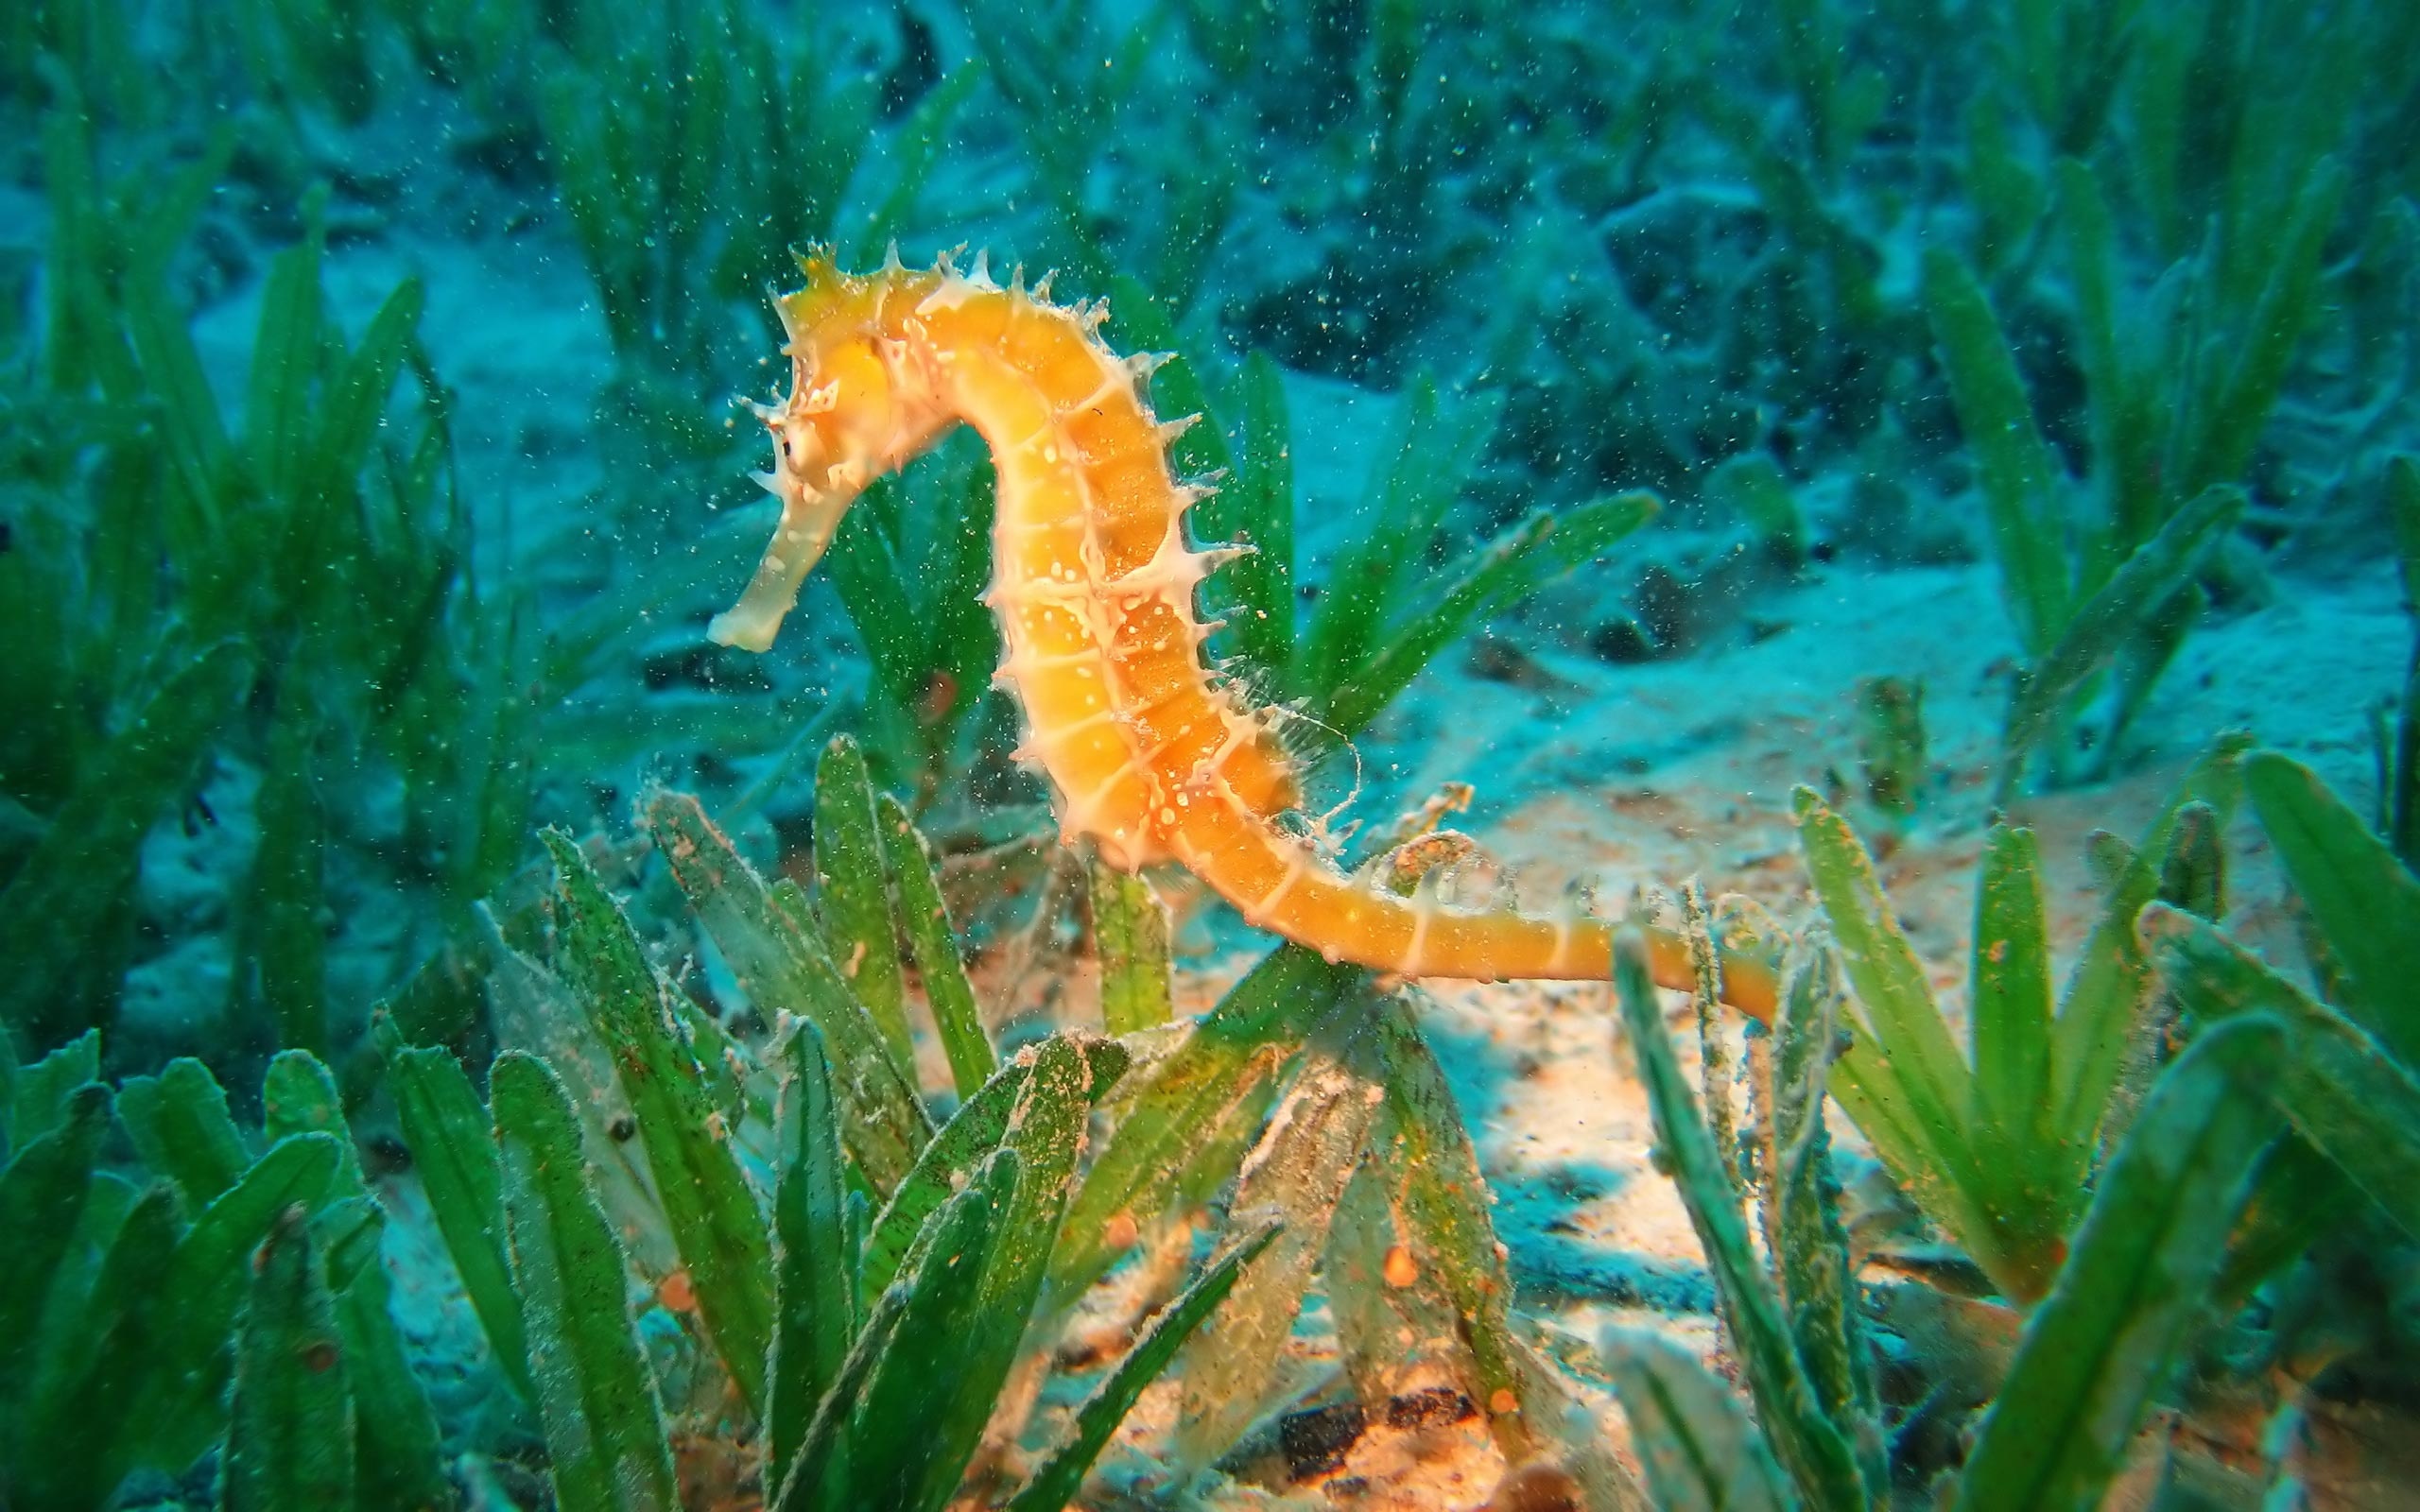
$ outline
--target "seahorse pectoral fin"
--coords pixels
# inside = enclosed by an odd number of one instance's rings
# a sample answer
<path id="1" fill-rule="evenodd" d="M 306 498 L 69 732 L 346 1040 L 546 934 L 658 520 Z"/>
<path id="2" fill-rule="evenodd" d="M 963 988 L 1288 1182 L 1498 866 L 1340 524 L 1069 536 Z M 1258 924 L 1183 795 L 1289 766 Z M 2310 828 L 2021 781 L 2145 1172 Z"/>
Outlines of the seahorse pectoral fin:
<path id="1" fill-rule="evenodd" d="M 712 642 L 757 652 L 769 651 L 784 618 L 796 602 L 805 579 L 828 547 L 849 505 L 857 497 L 855 490 L 827 493 L 804 490 L 786 501 L 783 516 L 739 602 L 711 621 L 707 633 Z"/>

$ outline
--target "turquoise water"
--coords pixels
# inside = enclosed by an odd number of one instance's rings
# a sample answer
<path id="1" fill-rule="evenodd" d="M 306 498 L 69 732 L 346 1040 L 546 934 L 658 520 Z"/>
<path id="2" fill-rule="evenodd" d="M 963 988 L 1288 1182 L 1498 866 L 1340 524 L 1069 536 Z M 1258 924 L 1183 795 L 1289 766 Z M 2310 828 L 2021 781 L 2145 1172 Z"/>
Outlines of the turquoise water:
<path id="1" fill-rule="evenodd" d="M 1032 760 L 992 613 L 995 466 L 965 429 L 856 502 L 769 654 L 713 643 L 776 524 L 755 403 L 804 402 L 772 302 L 820 248 L 846 273 L 949 266 L 1105 306 L 1109 352 L 1168 354 L 1147 383 L 1173 480 L 1217 487 L 1187 517 L 1191 546 L 1249 545 L 1197 591 L 1204 673 L 1299 781 L 1268 824 L 1381 893 L 1392 875 L 1439 907 L 1662 919 L 1689 878 L 1714 896 L 1737 983 L 1839 957 L 1841 1038 L 1906 1066 L 1869 936 L 1822 870 L 1829 815 L 1854 827 L 1941 1011 L 1956 1106 L 1906 1116 L 1977 1132 L 1975 1182 L 2033 1158 L 1993 1120 L 2055 1097 L 2072 1060 L 2025 1057 L 2080 956 L 2123 966 L 2063 1174 L 1990 1196 L 2022 1214 L 1986 1236 L 1834 1068 L 1831 1161 L 1879 1384 L 1830 1412 L 1876 1505 L 2068 1443 L 2009 1407 L 2007 1341 L 2121 1339 L 2123 1363 L 2037 1394 L 2122 1401 L 2082 1462 L 2125 1460 L 2128 1505 L 2394 1506 L 2411 1499 L 2412 1181 L 2420 1171 L 2420 732 L 2411 601 L 2420 562 L 2420 9 L 2249 0 L 1757 0 L 1744 5 L 1052 4 L 16 0 L 0 22 L 0 1506 L 925 1506 L 1009 1503 L 1164 1304 L 1280 1214 L 1286 1227 L 1090 1466 L 1086 1505 L 1705 1505 L 1668 1473 L 1608 1321 L 1677 1340 L 1720 1376 L 1685 1419 L 1809 1505 L 1828 1502 L 1667 1177 L 1673 1168 L 1600 985 L 1412 988 L 1282 950 L 1171 849 L 1123 881 Z M 2100 1194 L 2187 1192 L 2152 1263 L 2193 1314 L 2040 1323 Z M 880 1345 L 855 1234 L 897 1240 L 1057 1257 L 987 1268 L 979 1304 L 900 1283 L 908 1346 Z M 2124 1132 L 2197 1087 L 2236 1162 L 2195 1183 Z M 1035 1143 L 948 1120 L 1026 1048 L 1088 1090 L 994 1090 Z M 2212 987 L 2230 940 L 2275 969 L 2234 1041 Z M 964 1135 L 930 1198 L 958 1227 L 889 1204 L 940 1126 Z M 1771 1110 L 1718 1073 L 1740 1020 L 1676 1029 L 1752 1129 Z M 829 1253 L 853 1314 L 777 1257 Z M 2216 1070 L 2266 1025 L 2278 1077 Z M 796 1022 L 814 1022 L 838 1090 L 819 1105 Z M 1418 1173 L 1491 1198 L 1448 1223 Z M 2023 1505 L 2085 1504 L 2108 1476 L 2090 1472 Z"/>

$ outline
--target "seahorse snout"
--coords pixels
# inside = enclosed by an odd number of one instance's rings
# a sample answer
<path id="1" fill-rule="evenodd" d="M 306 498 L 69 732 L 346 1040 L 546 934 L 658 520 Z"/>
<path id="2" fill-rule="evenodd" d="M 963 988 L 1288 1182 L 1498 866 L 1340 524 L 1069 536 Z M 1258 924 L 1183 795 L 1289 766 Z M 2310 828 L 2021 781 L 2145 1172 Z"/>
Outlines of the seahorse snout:
<path id="1" fill-rule="evenodd" d="M 707 634 L 715 643 L 760 652 L 769 649 L 784 618 L 795 603 L 804 580 L 828 549 L 843 516 L 864 489 L 873 470 L 853 458 L 826 465 L 818 457 L 803 469 L 779 456 L 773 471 L 759 475 L 757 480 L 782 500 L 782 515 L 762 559 L 738 603 L 711 621 Z"/>

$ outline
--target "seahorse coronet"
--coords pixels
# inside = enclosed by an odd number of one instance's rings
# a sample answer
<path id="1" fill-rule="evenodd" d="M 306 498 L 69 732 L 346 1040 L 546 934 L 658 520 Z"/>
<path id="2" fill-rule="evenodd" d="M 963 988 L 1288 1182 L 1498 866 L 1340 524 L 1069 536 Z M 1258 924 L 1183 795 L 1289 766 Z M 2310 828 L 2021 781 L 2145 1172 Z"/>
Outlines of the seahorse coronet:
<path id="1" fill-rule="evenodd" d="M 1301 769 L 1279 734 L 1300 713 L 1250 701 L 1247 682 L 1212 665 L 1203 643 L 1218 627 L 1195 603 L 1202 580 L 1250 544 L 1190 541 L 1184 521 L 1216 481 L 1175 476 L 1168 449 L 1201 416 L 1160 421 L 1147 388 L 1165 354 L 1119 355 L 1098 337 L 1108 302 L 1052 303 L 1049 273 L 1028 289 L 1018 267 L 1002 289 L 983 252 L 961 273 L 956 249 L 924 270 L 904 266 L 894 246 L 873 274 L 847 275 L 825 247 L 800 255 L 804 286 L 775 298 L 792 373 L 782 404 L 753 406 L 773 439 L 774 466 L 758 480 L 782 502 L 782 519 L 744 594 L 708 627 L 715 642 L 765 651 L 857 493 L 965 421 L 983 435 L 998 473 L 992 580 L 981 596 L 1000 626 L 1005 655 L 992 680 L 1013 694 L 1026 724 L 1014 755 L 1047 779 L 1063 840 L 1089 841 L 1105 862 L 1126 871 L 1171 860 L 1191 868 L 1253 923 L 1340 959 L 1405 976 L 1603 978 L 1611 972 L 1612 929 L 1602 919 L 1456 907 L 1430 878 L 1408 899 L 1341 871 L 1314 839 L 1291 832 L 1285 816 L 1300 803 Z M 1685 957 L 1675 943 L 1658 951 L 1660 979 L 1685 981 Z M 1743 995 L 1770 1005 L 1770 972 Z"/>

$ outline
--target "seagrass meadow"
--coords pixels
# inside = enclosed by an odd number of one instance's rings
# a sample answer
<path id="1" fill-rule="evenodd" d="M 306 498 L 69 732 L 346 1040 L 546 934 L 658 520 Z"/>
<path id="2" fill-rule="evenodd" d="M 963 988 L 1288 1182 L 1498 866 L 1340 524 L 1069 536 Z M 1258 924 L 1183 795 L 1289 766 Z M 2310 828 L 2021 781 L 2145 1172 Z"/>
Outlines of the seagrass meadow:
<path id="1" fill-rule="evenodd" d="M 11 0 L 0 9 L 0 1512 L 1134 1512 L 1161 1508 L 1498 1512 L 2354 1512 L 2420 1506 L 2420 18 L 2410 0 Z"/>

